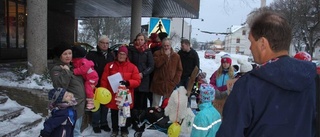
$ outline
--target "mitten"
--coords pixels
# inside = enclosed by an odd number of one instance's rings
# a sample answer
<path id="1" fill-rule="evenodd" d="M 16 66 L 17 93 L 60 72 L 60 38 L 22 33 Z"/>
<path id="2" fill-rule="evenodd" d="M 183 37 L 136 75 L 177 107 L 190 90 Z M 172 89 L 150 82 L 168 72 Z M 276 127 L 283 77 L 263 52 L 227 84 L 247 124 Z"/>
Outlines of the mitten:
<path id="1" fill-rule="evenodd" d="M 127 81 L 124 80 L 119 82 L 121 85 L 124 85 L 128 88 L 130 85 L 129 81 Z"/>

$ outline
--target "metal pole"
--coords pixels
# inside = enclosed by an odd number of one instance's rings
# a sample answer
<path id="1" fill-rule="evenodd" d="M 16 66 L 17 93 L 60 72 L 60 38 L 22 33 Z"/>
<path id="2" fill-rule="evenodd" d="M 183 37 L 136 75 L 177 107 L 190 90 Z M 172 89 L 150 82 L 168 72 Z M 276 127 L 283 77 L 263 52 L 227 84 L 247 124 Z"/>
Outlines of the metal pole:
<path id="1" fill-rule="evenodd" d="M 189 33 L 189 41 L 191 41 L 191 37 L 192 29 L 192 24 L 191 26 L 192 19 L 190 19 L 190 23 L 189 26 L 190 24 Z"/>
<path id="2" fill-rule="evenodd" d="M 182 32 L 181 36 L 182 34 L 181 38 L 182 40 L 184 36 L 183 32 L 184 34 L 184 17 L 182 20 Z"/>

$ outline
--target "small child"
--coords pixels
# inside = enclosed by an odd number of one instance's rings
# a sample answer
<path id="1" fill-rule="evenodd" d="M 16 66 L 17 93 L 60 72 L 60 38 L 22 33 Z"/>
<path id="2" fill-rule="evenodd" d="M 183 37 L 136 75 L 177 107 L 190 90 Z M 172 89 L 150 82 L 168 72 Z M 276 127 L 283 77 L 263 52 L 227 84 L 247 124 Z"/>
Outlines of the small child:
<path id="1" fill-rule="evenodd" d="M 76 121 L 77 115 L 76 111 L 73 106 L 75 106 L 77 103 L 72 93 L 66 91 L 65 89 L 61 88 L 56 88 L 51 90 L 50 90 L 48 94 L 49 102 L 49 117 L 44 123 L 44 128 L 40 133 L 40 137 L 69 137 L 73 137 L 73 133 L 74 127 Z"/>
<path id="2" fill-rule="evenodd" d="M 201 98 L 199 106 L 200 111 L 197 114 L 194 119 L 193 124 L 193 125 L 190 137 L 215 137 L 216 133 L 219 128 L 221 124 L 221 118 L 220 114 L 214 107 L 212 103 L 215 97 L 215 92 L 214 87 L 210 84 L 201 84 L 200 89 L 200 98 Z"/>
<path id="3" fill-rule="evenodd" d="M 74 68 L 73 71 L 75 75 L 81 75 L 83 78 L 85 82 L 84 81 L 86 95 L 86 99 L 87 103 L 86 106 L 87 110 L 91 110 L 94 108 L 94 104 L 93 100 L 94 96 L 94 89 L 98 82 L 99 78 L 98 74 L 94 69 L 94 63 L 90 60 L 86 59 L 85 57 L 87 53 L 85 49 L 83 47 L 79 46 L 76 46 L 72 47 L 73 60 L 72 60 Z"/>

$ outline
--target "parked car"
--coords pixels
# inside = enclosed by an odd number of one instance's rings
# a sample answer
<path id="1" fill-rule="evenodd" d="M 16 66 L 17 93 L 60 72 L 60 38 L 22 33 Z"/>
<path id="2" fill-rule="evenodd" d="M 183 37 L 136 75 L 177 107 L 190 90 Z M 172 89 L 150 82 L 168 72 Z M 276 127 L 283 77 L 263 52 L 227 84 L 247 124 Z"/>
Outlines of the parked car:
<path id="1" fill-rule="evenodd" d="M 204 56 L 206 59 L 210 58 L 208 59 L 212 58 L 210 59 L 215 59 L 215 52 L 212 50 L 206 50 Z"/>
<path id="2" fill-rule="evenodd" d="M 313 63 L 315 63 L 317 72 L 317 74 L 320 74 L 320 62 L 317 60 L 312 60 Z"/>
<path id="3" fill-rule="evenodd" d="M 120 46 L 125 45 L 127 46 L 127 44 L 114 44 L 116 45 L 112 45 L 112 46 L 108 48 L 116 54 L 114 55 L 116 55 Z"/>

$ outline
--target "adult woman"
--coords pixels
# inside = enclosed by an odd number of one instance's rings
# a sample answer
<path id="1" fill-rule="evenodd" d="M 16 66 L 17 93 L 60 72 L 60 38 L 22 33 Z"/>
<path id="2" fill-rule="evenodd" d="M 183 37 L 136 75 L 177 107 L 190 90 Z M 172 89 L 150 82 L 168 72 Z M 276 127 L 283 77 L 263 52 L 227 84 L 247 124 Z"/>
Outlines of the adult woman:
<path id="1" fill-rule="evenodd" d="M 180 58 L 180 56 L 172 50 L 170 39 L 166 38 L 162 40 L 162 49 L 155 52 L 154 55 L 155 66 L 153 80 L 151 83 L 151 90 L 153 93 L 153 100 L 152 107 L 159 106 L 161 96 L 164 96 L 164 98 L 170 97 L 170 96 L 174 89 L 180 81 L 181 76 L 182 72 L 182 66 Z"/>
<path id="2" fill-rule="evenodd" d="M 148 47 L 146 43 L 146 39 L 144 35 L 145 34 L 139 33 L 136 37 L 136 42 L 135 40 L 134 46 L 129 47 L 128 50 L 129 51 L 128 55 L 130 62 L 137 66 L 140 75 L 141 81 L 141 83 L 139 87 L 135 88 L 134 95 L 135 96 L 134 101 L 134 111 L 137 112 L 141 110 L 145 110 L 147 107 L 147 97 L 150 91 L 149 92 L 150 79 L 150 75 L 154 68 L 154 63 L 153 56 L 151 51 Z M 133 122 L 133 128 L 136 128 L 136 122 Z"/>
<path id="3" fill-rule="evenodd" d="M 70 65 L 72 58 L 72 52 L 71 47 L 69 44 L 65 43 L 61 43 L 56 47 L 54 49 L 55 56 L 57 57 L 55 60 L 55 64 L 50 70 L 50 74 L 54 89 L 55 88 L 63 88 L 70 92 L 74 94 L 74 98 L 75 97 L 78 104 L 76 105 L 77 117 L 76 123 L 74 131 L 74 137 L 78 137 L 82 135 L 80 130 L 82 122 L 82 116 L 84 115 L 85 105 L 85 100 L 86 96 L 85 95 L 84 82 L 82 77 L 80 76 L 75 76 L 72 71 L 72 66 Z"/>
<path id="4" fill-rule="evenodd" d="M 117 57 L 115 61 L 113 62 L 108 63 L 105 67 L 101 78 L 101 83 L 100 81 L 101 86 L 107 88 L 112 93 L 112 97 L 111 102 L 106 105 L 107 107 L 111 109 L 112 131 L 111 137 L 116 137 L 118 134 L 119 129 L 118 122 L 119 117 L 118 116 L 119 109 L 116 103 L 115 96 L 116 98 L 116 92 L 118 91 L 113 91 L 109 82 L 108 77 L 109 76 L 118 73 L 120 73 L 123 79 L 124 80 L 120 82 L 123 84 L 128 88 L 131 95 L 132 100 L 134 100 L 134 93 L 133 95 L 134 90 L 133 89 L 138 87 L 139 86 L 141 81 L 139 72 L 136 66 L 128 61 L 127 54 L 128 56 L 128 50 L 125 46 L 121 46 L 118 51 Z M 128 130 L 129 122 L 131 120 L 127 120 L 125 127 L 121 127 L 121 136 L 123 137 L 127 137 L 129 133 Z M 132 109 L 134 103 L 130 103 L 130 109 Z"/>

